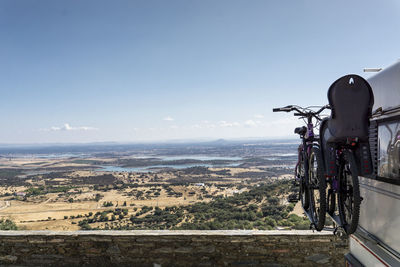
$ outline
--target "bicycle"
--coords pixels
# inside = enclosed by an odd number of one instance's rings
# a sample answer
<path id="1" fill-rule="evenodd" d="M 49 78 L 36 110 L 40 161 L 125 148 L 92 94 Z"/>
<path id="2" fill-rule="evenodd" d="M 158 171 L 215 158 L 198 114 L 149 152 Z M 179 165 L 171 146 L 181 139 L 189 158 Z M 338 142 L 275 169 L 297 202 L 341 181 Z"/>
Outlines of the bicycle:
<path id="1" fill-rule="evenodd" d="M 316 125 L 322 120 L 320 113 L 329 107 L 328 105 L 321 107 L 317 112 L 309 108 L 304 108 L 297 106 L 290 105 L 282 108 L 274 108 L 272 112 L 288 112 L 295 111 L 294 115 L 304 119 L 307 126 L 299 127 L 295 129 L 295 133 L 300 135 L 302 142 L 299 146 L 298 151 L 298 162 L 295 168 L 295 180 L 299 181 L 300 190 L 299 191 L 299 196 L 304 210 L 311 222 L 311 226 L 320 232 L 323 228 L 325 223 L 326 209 L 326 181 L 324 173 L 324 168 L 323 157 L 320 148 L 319 138 L 314 133 L 314 129 L 313 118 L 317 120 Z"/>
<path id="2" fill-rule="evenodd" d="M 374 101 L 372 89 L 366 80 L 359 76 L 354 74 L 344 76 L 334 82 L 328 90 L 329 105 L 323 107 L 316 112 L 304 108 L 302 113 L 299 106 L 287 106 L 283 108 L 272 109 L 274 112 L 281 111 L 298 111 L 293 115 L 307 118 L 307 127 L 296 128 L 295 133 L 299 134 L 303 141 L 299 149 L 299 159 L 295 169 L 296 178 L 300 181 L 300 197 L 304 211 L 317 230 L 321 230 L 324 225 L 325 215 L 321 213 L 325 210 L 338 226 L 335 232 L 340 228 L 348 235 L 354 233 L 357 229 L 362 198 L 360 194 L 358 175 L 370 175 L 373 171 L 371 155 L 368 141 L 369 137 L 368 127 Z M 314 137 L 312 120 L 314 116 L 320 123 L 320 138 Z M 331 116 L 322 120 L 318 115 L 323 109 L 331 107 Z M 315 194 L 316 187 L 320 195 L 319 201 L 316 201 Z M 326 192 L 322 188 L 326 188 L 328 183 L 328 188 Z"/>
<path id="3" fill-rule="evenodd" d="M 357 229 L 360 213 L 360 207 L 362 199 L 360 193 L 358 177 L 360 175 L 366 176 L 373 172 L 372 160 L 369 145 L 369 119 L 372 115 L 372 109 L 374 101 L 372 89 L 366 80 L 357 75 L 351 74 L 342 77 L 335 81 L 330 87 L 328 91 L 328 100 L 332 109 L 330 118 L 321 122 L 320 131 L 320 139 L 325 165 L 325 174 L 327 178 L 328 189 L 327 192 L 327 212 L 339 227 L 343 228 L 347 235 L 354 233 Z"/>

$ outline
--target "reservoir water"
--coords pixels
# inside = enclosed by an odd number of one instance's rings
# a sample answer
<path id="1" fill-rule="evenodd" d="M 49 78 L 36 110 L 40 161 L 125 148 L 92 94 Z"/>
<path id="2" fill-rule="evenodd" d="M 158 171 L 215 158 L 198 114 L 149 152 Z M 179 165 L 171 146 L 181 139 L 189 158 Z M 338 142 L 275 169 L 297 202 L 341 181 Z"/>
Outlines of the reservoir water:
<path id="1" fill-rule="evenodd" d="M 109 165 L 111 166 L 101 166 L 101 168 L 95 171 L 120 172 L 154 172 L 164 168 L 179 169 L 189 168 L 194 167 L 232 167 L 240 165 L 242 158 L 240 157 L 231 157 L 217 156 L 195 155 L 181 155 L 179 156 L 161 156 L 147 157 L 150 158 L 157 158 L 167 163 L 168 161 L 189 159 L 194 160 L 199 160 L 199 162 L 186 164 L 164 164 L 154 165 L 142 167 L 124 167 Z M 211 164 L 206 162 L 212 160 L 237 161 L 235 162 L 220 164 Z"/>

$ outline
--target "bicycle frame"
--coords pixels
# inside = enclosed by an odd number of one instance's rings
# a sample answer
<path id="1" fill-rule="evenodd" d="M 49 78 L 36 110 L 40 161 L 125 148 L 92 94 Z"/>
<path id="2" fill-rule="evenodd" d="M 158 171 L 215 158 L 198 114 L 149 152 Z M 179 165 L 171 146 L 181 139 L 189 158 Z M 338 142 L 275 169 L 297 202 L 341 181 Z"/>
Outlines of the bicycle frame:
<path id="1" fill-rule="evenodd" d="M 302 203 L 302 207 L 310 222 L 310 229 L 322 230 L 325 219 L 325 204 L 318 206 L 318 212 L 316 209 L 316 204 L 314 196 L 315 192 L 319 190 L 323 190 L 322 199 L 322 203 L 325 203 L 325 178 L 321 173 L 321 169 L 317 167 L 320 166 L 323 168 L 322 157 L 320 150 L 321 146 L 319 137 L 315 135 L 314 130 L 313 118 L 315 118 L 317 122 L 322 120 L 319 114 L 324 110 L 330 108 L 328 105 L 321 107 L 317 112 L 309 108 L 302 108 L 298 106 L 285 106 L 287 107 L 273 109 L 274 112 L 285 112 L 296 111 L 293 115 L 303 118 L 307 127 L 297 128 L 295 129 L 295 133 L 299 134 L 301 139 L 302 140 L 298 150 L 298 161 L 295 170 L 295 179 L 300 181 L 300 196 Z M 302 174 L 298 175 L 298 171 L 302 170 Z M 319 162 L 315 166 L 315 159 Z M 315 150 L 318 154 L 313 154 Z"/>
<path id="2" fill-rule="evenodd" d="M 303 209 L 313 225 L 319 230 L 323 227 L 321 222 L 325 220 L 325 209 L 333 220 L 348 233 L 354 232 L 359 215 L 359 207 L 361 200 L 359 193 L 358 176 L 359 172 L 368 174 L 371 169 L 370 158 L 368 143 L 355 137 L 348 137 L 345 140 L 341 139 L 336 140 L 327 146 L 325 141 L 315 136 L 314 131 L 313 117 L 318 121 L 323 121 L 319 115 L 324 109 L 330 109 L 329 105 L 321 107 L 317 112 L 309 108 L 302 108 L 298 106 L 289 105 L 281 108 L 274 108 L 272 112 L 288 112 L 295 111 L 294 115 L 306 119 L 306 127 L 295 129 L 295 133 L 299 134 L 303 144 L 299 146 L 298 155 L 298 160 L 295 171 L 295 176 L 297 179 L 297 170 L 304 170 L 304 175 L 299 175 L 301 188 L 300 193 Z M 315 190 L 319 190 L 320 196 L 323 196 L 319 203 L 321 208 L 316 215 L 316 211 L 313 201 Z M 355 200 L 354 209 L 350 208 L 344 207 L 344 201 L 353 201 L 353 195 Z M 350 171 L 351 177 L 342 178 L 344 172 L 344 161 L 351 165 L 345 165 L 346 170 Z M 326 186 L 327 182 L 330 186 L 328 193 L 328 199 L 331 194 L 331 201 L 328 205 L 326 201 Z M 339 216 L 335 214 L 336 199 L 338 196 Z M 343 188 L 342 181 L 351 182 L 347 185 L 350 189 Z M 313 153 L 314 150 L 318 151 L 316 157 Z M 315 157 L 319 164 L 315 166 Z M 347 218 L 351 218 L 350 224 Z M 311 202 L 304 202 L 305 199 Z M 354 188 L 350 185 L 354 183 Z M 325 131 L 325 127 L 321 131 Z"/>
<path id="3" fill-rule="evenodd" d="M 310 114 L 307 118 L 307 130 L 305 134 L 301 137 L 302 141 L 301 150 L 299 148 L 299 154 L 297 166 L 301 164 L 300 161 L 303 157 L 304 177 L 300 177 L 300 178 L 300 183 L 304 183 L 301 179 L 305 179 L 304 180 L 305 187 L 307 191 L 310 185 L 309 182 L 309 160 L 311 153 L 311 149 L 315 146 L 319 148 L 320 146 L 319 142 L 319 138 L 316 137 L 314 133 L 314 125 L 312 122 L 312 117 Z M 310 206 L 305 212 L 307 216 L 311 223 L 310 229 L 314 225 L 315 227 L 315 222 L 313 218 L 309 212 Z M 295 173 L 295 177 L 297 176 Z"/>
<path id="4" fill-rule="evenodd" d="M 303 154 L 304 158 L 307 162 L 307 169 L 308 167 L 308 158 L 311 152 L 311 148 L 314 146 L 320 147 L 319 141 L 320 139 L 315 136 L 314 131 L 314 125 L 312 122 L 312 118 L 310 115 L 307 119 L 307 131 L 305 135 L 301 137 L 302 141 L 302 149 L 301 153 L 305 153 Z M 300 165 L 300 162 L 296 163 Z"/>

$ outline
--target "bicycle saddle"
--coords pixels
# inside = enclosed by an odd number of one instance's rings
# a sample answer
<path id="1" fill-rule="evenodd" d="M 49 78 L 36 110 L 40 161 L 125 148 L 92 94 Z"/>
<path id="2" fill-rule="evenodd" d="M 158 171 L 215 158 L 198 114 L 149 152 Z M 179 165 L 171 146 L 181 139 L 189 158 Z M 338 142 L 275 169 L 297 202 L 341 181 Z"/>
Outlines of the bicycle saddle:
<path id="1" fill-rule="evenodd" d="M 306 131 L 307 133 L 307 128 L 304 126 L 300 127 L 295 128 L 294 133 L 301 135 L 305 135 Z"/>
<path id="2" fill-rule="evenodd" d="M 326 142 L 345 142 L 347 138 L 357 138 L 361 141 L 365 141 L 368 140 L 368 136 L 369 118 L 371 115 L 374 99 L 372 89 L 368 82 L 360 76 L 353 74 L 342 77 L 335 81 L 330 87 L 328 91 L 328 100 L 332 110 L 330 118 L 327 122 L 327 127 L 330 133 L 325 133 L 327 138 Z"/>

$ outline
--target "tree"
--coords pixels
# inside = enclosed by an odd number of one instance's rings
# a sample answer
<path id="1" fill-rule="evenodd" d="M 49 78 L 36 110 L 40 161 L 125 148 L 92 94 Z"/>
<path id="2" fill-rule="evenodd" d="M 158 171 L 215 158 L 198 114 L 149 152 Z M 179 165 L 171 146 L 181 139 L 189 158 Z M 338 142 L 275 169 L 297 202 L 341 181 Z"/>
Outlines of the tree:
<path id="1" fill-rule="evenodd" d="M 103 202 L 103 206 L 105 207 L 109 207 L 114 205 L 113 204 L 112 201 L 107 201 L 109 202 Z"/>
<path id="2" fill-rule="evenodd" d="M 0 219 L 0 230 L 18 230 L 18 228 L 14 222 L 12 220 L 8 219 Z"/>

